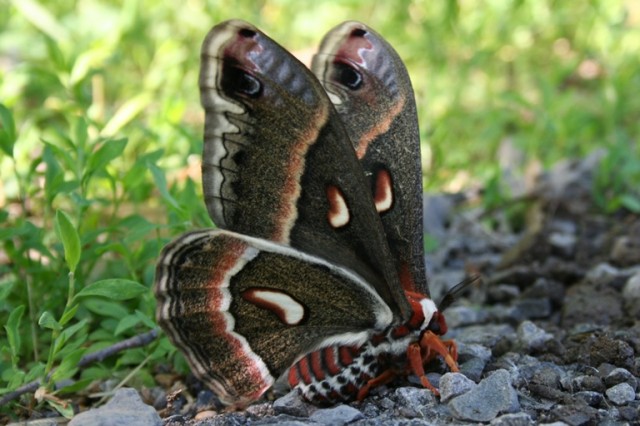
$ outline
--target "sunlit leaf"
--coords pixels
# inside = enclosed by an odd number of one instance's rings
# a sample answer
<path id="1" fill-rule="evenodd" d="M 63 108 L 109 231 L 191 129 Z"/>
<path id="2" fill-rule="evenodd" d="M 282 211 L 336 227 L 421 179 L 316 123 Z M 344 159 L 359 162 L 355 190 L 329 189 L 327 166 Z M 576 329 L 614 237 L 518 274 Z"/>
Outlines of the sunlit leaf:
<path id="1" fill-rule="evenodd" d="M 62 328 L 61 324 L 56 320 L 55 319 L 51 313 L 45 310 L 38 321 L 38 325 L 42 326 L 41 327 L 53 330 L 61 330 Z"/>
<path id="2" fill-rule="evenodd" d="M 13 149 L 17 138 L 15 124 L 12 112 L 2 104 L 0 104 L 0 149 L 5 152 L 8 156 L 13 157 Z"/>
<path id="3" fill-rule="evenodd" d="M 72 223 L 68 215 L 63 210 L 58 210 L 56 213 L 55 226 L 56 232 L 63 243 L 65 259 L 68 267 L 71 272 L 75 272 L 78 263 L 80 258 L 81 248 L 79 236 L 76 229 Z"/>
<path id="4" fill-rule="evenodd" d="M 126 300 L 134 298 L 148 291 L 147 287 L 135 281 L 124 279 L 119 279 L 107 279 L 96 282 L 86 287 L 76 294 L 75 298 L 79 298 L 91 296 L 98 296 L 105 297 L 112 300 Z"/>

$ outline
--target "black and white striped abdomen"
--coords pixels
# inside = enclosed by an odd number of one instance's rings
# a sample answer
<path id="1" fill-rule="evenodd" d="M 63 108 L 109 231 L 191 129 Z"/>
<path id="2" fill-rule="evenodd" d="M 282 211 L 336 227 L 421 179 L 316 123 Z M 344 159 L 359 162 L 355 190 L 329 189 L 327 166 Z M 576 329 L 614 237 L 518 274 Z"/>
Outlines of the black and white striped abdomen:
<path id="1" fill-rule="evenodd" d="M 296 363 L 289 371 L 289 383 L 291 387 L 299 389 L 305 399 L 314 403 L 327 404 L 355 400 L 360 392 L 370 380 L 374 379 L 387 369 L 403 365 L 407 362 L 405 355 L 409 342 L 418 337 L 409 335 L 398 339 L 392 338 L 389 334 L 375 337 L 359 347 L 351 346 L 332 346 L 307 354 Z"/>

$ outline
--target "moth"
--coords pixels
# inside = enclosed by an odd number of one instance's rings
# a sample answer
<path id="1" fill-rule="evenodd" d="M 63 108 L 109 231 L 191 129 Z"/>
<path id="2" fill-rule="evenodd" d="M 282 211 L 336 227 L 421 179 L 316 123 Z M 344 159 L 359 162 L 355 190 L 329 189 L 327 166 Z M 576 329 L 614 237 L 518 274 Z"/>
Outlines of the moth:
<path id="1" fill-rule="evenodd" d="M 306 399 L 321 404 L 364 398 L 371 388 L 401 375 L 417 374 L 423 386 L 437 392 L 425 375 L 425 364 L 440 357 L 452 371 L 458 371 L 456 343 L 440 339 L 448 331 L 444 317 L 429 296 L 423 254 L 421 157 L 415 102 L 408 74 L 396 51 L 377 33 L 359 22 L 346 22 L 331 30 L 324 38 L 310 70 L 253 25 L 233 19 L 214 26 L 203 41 L 199 82 L 205 121 L 202 173 L 206 208 L 218 228 L 188 232 L 164 247 L 156 269 L 157 320 L 170 339 L 184 354 L 195 375 L 211 388 L 223 403 L 238 409 L 253 403 L 278 382 L 299 389 Z"/>

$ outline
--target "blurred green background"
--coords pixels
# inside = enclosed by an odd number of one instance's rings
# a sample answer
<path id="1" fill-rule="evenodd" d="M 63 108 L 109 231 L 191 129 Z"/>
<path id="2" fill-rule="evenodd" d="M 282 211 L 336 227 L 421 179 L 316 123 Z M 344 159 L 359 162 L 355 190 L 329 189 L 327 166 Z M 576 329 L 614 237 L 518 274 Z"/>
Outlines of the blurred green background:
<path id="1" fill-rule="evenodd" d="M 506 140 L 524 154 L 523 168 L 534 163 L 546 168 L 561 159 L 582 156 L 600 147 L 607 153 L 595 191 L 601 210 L 612 213 L 622 207 L 639 212 L 640 162 L 637 143 L 640 132 L 640 2 L 631 0 L 554 1 L 490 0 L 313 1 L 283 0 L 243 1 L 186 0 L 179 2 L 84 0 L 72 1 L 0 0 L 0 165 L 0 323 L 7 324 L 0 332 L 0 394 L 42 375 L 71 355 L 76 357 L 153 327 L 154 303 L 150 290 L 123 300 L 105 295 L 74 299 L 73 295 L 95 281 L 118 279 L 114 288 L 132 281 L 151 287 L 156 257 L 169 238 L 185 230 L 211 225 L 204 208 L 198 179 L 203 119 L 197 85 L 200 43 L 212 25 L 231 17 L 250 21 L 306 61 L 325 32 L 343 20 L 363 20 L 388 39 L 407 64 L 416 92 L 422 134 L 425 180 L 428 189 L 456 191 L 474 184 L 496 191 L 500 201 L 509 196 L 509 189 L 501 186 L 497 151 Z M 154 382 L 148 369 L 139 369 L 132 379 L 128 372 L 144 363 L 166 362 L 174 351 L 164 340 L 147 348 L 137 350 L 82 372 L 82 378 L 125 377 L 148 384 Z M 76 371 L 69 366 L 58 378 L 72 377 Z"/>

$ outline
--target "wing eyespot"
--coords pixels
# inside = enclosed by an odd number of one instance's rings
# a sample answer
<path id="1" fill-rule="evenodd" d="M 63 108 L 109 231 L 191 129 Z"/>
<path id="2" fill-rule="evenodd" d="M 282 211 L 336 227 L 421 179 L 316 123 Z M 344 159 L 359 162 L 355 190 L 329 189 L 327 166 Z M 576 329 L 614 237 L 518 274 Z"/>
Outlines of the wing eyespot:
<path id="1" fill-rule="evenodd" d="M 263 89 L 261 82 L 255 77 L 244 70 L 232 65 L 224 67 L 222 79 L 222 88 L 226 93 L 243 95 L 250 98 L 255 99 L 261 96 Z"/>
<path id="2" fill-rule="evenodd" d="M 363 85 L 364 81 L 362 76 L 360 72 L 354 68 L 346 64 L 338 62 L 333 65 L 335 66 L 333 79 L 340 84 L 354 91 L 360 89 Z"/>
<path id="3" fill-rule="evenodd" d="M 256 31 L 247 28 L 243 28 L 238 31 L 238 35 L 245 38 L 252 38 L 256 36 L 257 35 Z"/>

